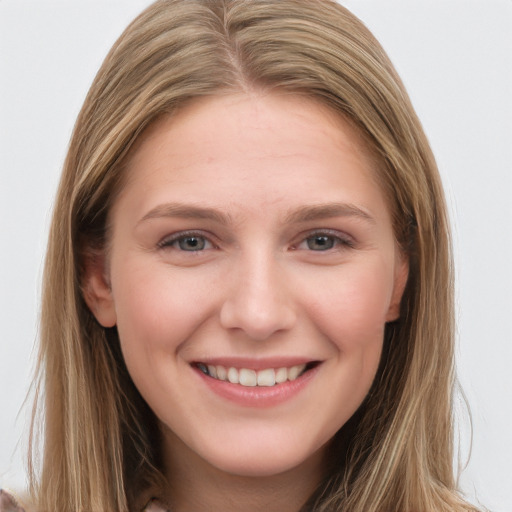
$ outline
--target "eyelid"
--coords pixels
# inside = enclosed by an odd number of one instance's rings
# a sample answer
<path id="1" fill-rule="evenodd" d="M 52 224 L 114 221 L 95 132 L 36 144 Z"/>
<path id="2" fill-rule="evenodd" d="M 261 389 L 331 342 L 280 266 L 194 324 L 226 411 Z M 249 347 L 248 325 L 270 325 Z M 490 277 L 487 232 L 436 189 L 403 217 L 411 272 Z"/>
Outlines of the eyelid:
<path id="1" fill-rule="evenodd" d="M 217 243 L 216 245 L 212 239 L 214 237 L 210 234 L 200 230 L 187 230 L 183 231 L 179 231 L 165 236 L 157 243 L 157 247 L 161 249 L 172 248 L 172 245 L 182 239 L 189 237 L 193 237 L 202 238 L 206 240 L 212 247 L 210 248 L 217 248 Z M 200 251 L 188 251 L 191 252 L 202 252 Z"/>
<path id="2" fill-rule="evenodd" d="M 354 247 L 356 242 L 354 238 L 346 233 L 341 231 L 330 229 L 314 229 L 301 234 L 298 242 L 291 245 L 293 250 L 299 249 L 299 246 L 304 243 L 309 239 L 316 236 L 326 236 L 331 237 L 339 241 L 340 245 L 351 248 Z M 324 251 L 317 251 L 320 252 L 328 252 L 329 250 Z M 330 249 L 331 251 L 334 249 Z"/>
<path id="3" fill-rule="evenodd" d="M 344 232 L 332 229 L 323 229 L 319 228 L 306 231 L 297 236 L 297 242 L 291 244 L 291 250 L 297 250 L 301 244 L 305 243 L 309 238 L 322 235 L 334 238 L 341 246 L 354 247 L 355 245 L 355 241 L 353 237 Z M 191 237 L 203 238 L 212 246 L 207 249 L 214 248 L 218 248 L 218 243 L 215 243 L 214 239 L 215 237 L 210 233 L 200 230 L 191 230 L 179 231 L 165 236 L 156 244 L 158 248 L 162 249 L 171 248 L 173 244 L 184 238 Z"/>

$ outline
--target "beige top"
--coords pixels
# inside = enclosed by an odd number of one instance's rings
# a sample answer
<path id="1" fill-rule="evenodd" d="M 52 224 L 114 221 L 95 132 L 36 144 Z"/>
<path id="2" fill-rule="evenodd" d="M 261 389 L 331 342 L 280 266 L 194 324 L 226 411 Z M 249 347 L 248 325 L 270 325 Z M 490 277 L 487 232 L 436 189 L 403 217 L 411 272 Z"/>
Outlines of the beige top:
<path id="1" fill-rule="evenodd" d="M 0 489 L 0 512 L 25 512 L 25 509 L 18 505 L 17 500 L 11 495 L 4 491 Z"/>
<path id="2" fill-rule="evenodd" d="M 26 509 L 19 503 L 15 497 L 5 491 L 0 489 L 0 512 L 26 512 Z M 156 499 L 151 499 L 146 505 L 141 512 L 170 512 L 167 508 Z"/>

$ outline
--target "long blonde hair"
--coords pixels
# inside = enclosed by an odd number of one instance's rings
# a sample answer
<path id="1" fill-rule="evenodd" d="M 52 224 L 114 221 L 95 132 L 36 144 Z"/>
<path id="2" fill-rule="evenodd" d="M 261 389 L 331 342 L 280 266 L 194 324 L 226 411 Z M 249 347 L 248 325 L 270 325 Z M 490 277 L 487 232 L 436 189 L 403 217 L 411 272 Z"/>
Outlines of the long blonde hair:
<path id="1" fill-rule="evenodd" d="M 321 101 L 357 126 L 379 163 L 379 178 L 392 212 L 396 238 L 408 255 L 411 272 L 401 307 L 401 318 L 386 327 L 382 360 L 371 391 L 358 411 L 336 436 L 330 473 L 303 510 L 366 512 L 410 512 L 475 510 L 456 493 L 452 467 L 453 330 L 453 291 L 449 228 L 441 183 L 429 145 L 402 84 L 384 51 L 363 24 L 343 7 L 329 0 L 159 0 L 142 13 L 126 30 L 113 47 L 97 75 L 78 118 L 67 155 L 54 210 L 44 276 L 40 355 L 38 376 L 43 400 L 38 401 L 44 417 L 44 452 L 40 474 L 32 473 L 32 492 L 41 511 L 125 512 L 136 508 L 138 495 L 161 482 L 160 437 L 154 416 L 135 388 L 122 361 L 116 329 L 104 329 L 97 323 L 83 300 L 82 276 L 85 253 L 106 244 L 107 215 L 122 182 L 124 162 L 139 134 L 154 120 L 199 97 L 231 90 L 241 91 L 257 88 L 305 95 Z"/>

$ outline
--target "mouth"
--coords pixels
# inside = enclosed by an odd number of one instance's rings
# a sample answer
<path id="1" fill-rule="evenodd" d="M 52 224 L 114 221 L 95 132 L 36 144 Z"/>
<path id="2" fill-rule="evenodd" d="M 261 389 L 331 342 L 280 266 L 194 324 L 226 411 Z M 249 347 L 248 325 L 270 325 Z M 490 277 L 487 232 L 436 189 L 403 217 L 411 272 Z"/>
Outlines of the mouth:
<path id="1" fill-rule="evenodd" d="M 319 365 L 318 361 L 286 367 L 268 368 L 257 370 L 246 368 L 238 368 L 231 366 L 215 365 L 198 362 L 192 364 L 205 375 L 213 379 L 239 385 L 246 387 L 276 387 L 288 382 L 293 382 L 306 373 Z"/>

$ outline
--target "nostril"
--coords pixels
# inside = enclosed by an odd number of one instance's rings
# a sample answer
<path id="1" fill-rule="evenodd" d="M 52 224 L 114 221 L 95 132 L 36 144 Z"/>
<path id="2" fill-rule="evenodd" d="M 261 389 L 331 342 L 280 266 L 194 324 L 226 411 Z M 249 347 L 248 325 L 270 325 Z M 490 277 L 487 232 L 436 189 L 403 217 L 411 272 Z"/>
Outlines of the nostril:
<path id="1" fill-rule="evenodd" d="M 220 324 L 226 329 L 237 329 L 242 331 L 250 338 L 259 341 L 265 340 L 272 336 L 274 333 L 291 329 L 295 323 L 296 317 L 295 313 L 291 305 L 283 302 L 272 301 L 270 297 L 265 300 L 255 300 L 254 296 L 242 296 L 233 297 L 224 303 L 220 312 Z"/>

